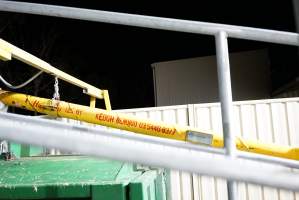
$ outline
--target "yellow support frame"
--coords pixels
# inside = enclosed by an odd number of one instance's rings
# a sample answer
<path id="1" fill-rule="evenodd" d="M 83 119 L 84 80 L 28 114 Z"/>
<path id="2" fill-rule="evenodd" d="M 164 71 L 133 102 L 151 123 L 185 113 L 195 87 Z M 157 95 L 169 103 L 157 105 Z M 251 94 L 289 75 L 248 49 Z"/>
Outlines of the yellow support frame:
<path id="1" fill-rule="evenodd" d="M 94 102 L 90 102 L 91 106 L 94 103 L 95 106 L 95 98 L 102 99 L 104 99 L 106 107 L 107 110 L 111 110 L 110 100 L 109 99 L 108 92 L 104 92 L 107 90 L 102 90 L 95 87 L 76 78 L 52 66 L 48 63 L 17 47 L 13 45 L 2 39 L 0 39 L 0 59 L 4 61 L 6 61 L 10 60 L 14 58 L 27 64 L 42 71 L 57 77 L 67 82 L 77 86 L 83 89 L 83 93 L 89 95 Z"/>
<path id="2" fill-rule="evenodd" d="M 143 134 L 191 142 L 199 143 L 216 147 L 223 147 L 223 138 L 212 131 L 202 130 L 197 129 L 187 126 L 181 126 L 140 119 L 139 118 L 111 112 L 111 106 L 108 91 L 99 89 L 80 80 L 52 66 L 46 62 L 7 42 L 1 39 L 0 40 L 0 59 L 7 61 L 13 58 L 17 59 L 27 64 L 77 86 L 82 88 L 84 93 L 90 95 L 90 107 L 59 101 L 31 96 L 23 94 L 8 92 L 0 89 L 0 100 L 7 105 L 21 108 L 58 117 L 64 117 L 106 126 L 130 131 Z M 236 145 L 239 150 L 285 158 L 299 160 L 299 148 L 293 148 L 285 146 L 280 146 L 272 144 L 265 144 L 254 141 L 245 141 L 238 138 L 236 140 Z M 106 110 L 98 109 L 96 108 L 96 98 L 104 99 Z"/>

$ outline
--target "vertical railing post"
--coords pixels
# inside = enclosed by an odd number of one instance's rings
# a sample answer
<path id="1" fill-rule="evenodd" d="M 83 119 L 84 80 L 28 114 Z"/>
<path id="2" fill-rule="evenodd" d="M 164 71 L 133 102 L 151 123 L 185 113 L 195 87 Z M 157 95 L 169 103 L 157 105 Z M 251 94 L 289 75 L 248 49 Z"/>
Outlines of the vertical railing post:
<path id="1" fill-rule="evenodd" d="M 216 34 L 216 46 L 217 66 L 218 78 L 219 92 L 219 96 L 221 104 L 222 123 L 223 127 L 224 143 L 224 147 L 226 151 L 228 156 L 234 159 L 236 154 L 236 148 L 234 132 L 232 129 L 233 112 L 232 95 L 231 83 L 230 70 L 229 56 L 227 36 L 226 32 L 221 31 Z M 228 180 L 228 194 L 229 200 L 233 200 L 237 199 L 237 191 L 236 183 Z"/>

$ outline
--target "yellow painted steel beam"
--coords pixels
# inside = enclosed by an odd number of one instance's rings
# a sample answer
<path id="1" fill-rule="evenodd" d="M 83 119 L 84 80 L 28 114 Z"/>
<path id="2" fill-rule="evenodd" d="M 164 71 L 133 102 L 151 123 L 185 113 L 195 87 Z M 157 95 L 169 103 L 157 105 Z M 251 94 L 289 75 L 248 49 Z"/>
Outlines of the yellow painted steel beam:
<path id="1" fill-rule="evenodd" d="M 7 61 L 12 59 L 12 55 L 11 55 L 10 51 L 8 51 L 2 48 L 0 48 L 0 59 L 4 61 Z"/>
<path id="2" fill-rule="evenodd" d="M 187 126 L 182 126 L 152 121 L 109 111 L 70 103 L 62 101 L 57 101 L 49 99 L 41 98 L 28 95 L 10 92 L 0 90 L 0 101 L 7 105 L 21 108 L 58 117 L 64 117 L 101 125 L 143 134 L 184 141 L 189 141 L 194 143 L 198 143 L 220 148 L 223 147 L 223 138 L 214 132 L 206 130 L 202 130 Z M 254 141 L 242 140 L 239 138 L 236 139 L 237 148 L 242 151 L 251 152 L 296 160 L 299 160 L 299 148 L 295 148 L 286 146 L 281 146 L 273 144 L 266 144 Z"/>
<path id="3" fill-rule="evenodd" d="M 95 108 L 96 104 L 96 98 L 92 96 L 90 98 L 90 106 L 91 108 Z"/>
<path id="4" fill-rule="evenodd" d="M 112 110 L 111 106 L 110 101 L 108 90 L 103 90 L 103 94 L 105 106 L 107 111 L 111 111 Z"/>
<path id="5" fill-rule="evenodd" d="M 79 87 L 83 89 L 83 92 L 89 95 L 97 98 L 102 99 L 104 98 L 103 94 L 103 90 L 97 88 L 74 77 L 52 66 L 48 63 L 25 51 L 9 43 L 2 39 L 0 39 L 0 59 L 5 60 L 3 61 L 11 60 L 11 56 L 12 57 L 25 63 L 31 66 L 43 71 L 47 73 L 55 76 L 63 80 Z"/>

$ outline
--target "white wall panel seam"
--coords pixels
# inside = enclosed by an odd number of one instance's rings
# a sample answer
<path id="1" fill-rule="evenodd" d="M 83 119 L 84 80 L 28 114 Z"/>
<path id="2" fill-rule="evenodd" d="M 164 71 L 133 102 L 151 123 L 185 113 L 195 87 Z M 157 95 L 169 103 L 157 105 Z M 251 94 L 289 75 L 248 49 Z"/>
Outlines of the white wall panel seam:
<path id="1" fill-rule="evenodd" d="M 276 141 L 275 134 L 274 124 L 273 120 L 274 122 L 273 116 L 274 112 L 273 114 L 273 104 L 271 103 L 269 104 L 270 114 L 270 120 L 271 126 L 272 138 L 272 142 L 275 143 Z"/>
<path id="2" fill-rule="evenodd" d="M 263 200 L 267 200 L 265 198 L 265 193 L 264 186 L 261 186 L 262 198 Z"/>
<path id="3" fill-rule="evenodd" d="M 260 136 L 258 136 L 262 133 L 259 132 L 259 124 L 257 116 L 257 105 L 254 105 L 254 117 L 255 121 L 254 119 L 255 124 L 256 138 L 259 142 Z"/>
<path id="4" fill-rule="evenodd" d="M 290 130 L 290 126 L 289 122 L 290 124 L 289 119 L 290 121 L 289 116 L 288 107 L 288 103 L 285 103 L 284 106 L 285 111 L 285 115 L 287 130 L 288 135 L 287 133 L 288 143 L 288 145 L 291 145 Z"/>
<path id="5" fill-rule="evenodd" d="M 213 177 L 214 181 L 215 191 L 214 189 L 215 195 L 215 200 L 218 200 L 218 191 L 217 182 L 217 178 L 215 177 Z"/>

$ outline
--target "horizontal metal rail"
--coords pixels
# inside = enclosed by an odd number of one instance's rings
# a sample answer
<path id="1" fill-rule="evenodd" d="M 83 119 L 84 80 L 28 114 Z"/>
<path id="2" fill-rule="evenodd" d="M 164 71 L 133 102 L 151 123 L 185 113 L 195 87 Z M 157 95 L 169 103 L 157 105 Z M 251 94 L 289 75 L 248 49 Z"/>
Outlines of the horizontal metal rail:
<path id="1" fill-rule="evenodd" d="M 124 138 L 153 144 L 157 144 L 174 147 L 182 148 L 196 151 L 206 153 L 216 154 L 223 155 L 225 154 L 225 150 L 208 146 L 206 146 L 195 144 L 188 142 L 170 139 L 164 138 L 156 137 L 145 135 L 136 134 L 133 132 L 122 130 L 110 128 L 107 129 L 106 127 L 97 126 L 95 127 L 88 127 L 88 130 L 86 129 L 89 133 L 96 134 L 99 132 L 107 130 L 111 131 L 109 134 L 112 136 L 119 138 Z M 47 119 L 47 120 L 52 119 L 54 118 L 48 115 L 43 115 L 45 116 L 34 116 L 34 118 Z M 62 118 L 57 118 L 57 119 L 61 119 Z"/>
<path id="2" fill-rule="evenodd" d="M 220 155 L 226 155 L 225 149 L 220 149 L 213 147 L 208 146 L 204 146 L 187 142 L 174 140 L 165 138 L 155 137 L 143 135 L 136 134 L 131 132 L 122 130 L 121 132 L 117 132 L 118 129 L 116 129 L 110 133 L 112 137 L 113 136 L 120 138 L 132 139 L 132 140 L 145 142 L 153 144 L 157 144 L 181 148 L 202 152 Z M 287 167 L 299 169 L 299 161 L 289 159 L 281 158 L 253 153 L 238 151 L 236 155 L 239 158 L 247 159 L 255 161 L 260 161 L 264 163 L 276 164 Z M 112 128 L 108 129 L 104 129 L 104 126 L 100 131 L 99 128 L 101 126 L 97 126 L 97 128 L 90 128 L 87 132 L 95 134 L 102 130 L 113 130 Z M 34 118 L 47 119 L 47 120 L 52 119 L 57 119 L 47 115 L 42 115 L 38 116 L 34 116 Z"/>
<path id="3" fill-rule="evenodd" d="M 144 141 L 136 140 L 126 136 L 129 134 L 123 133 L 123 137 L 119 137 L 120 134 L 112 135 L 113 132 L 120 132 L 116 130 L 112 131 L 95 128 L 82 125 L 72 125 L 55 121 L 35 118 L 12 114 L 0 113 L 0 138 L 18 142 L 56 148 L 73 152 L 119 160 L 144 164 L 152 166 L 163 167 L 182 170 L 211 176 L 215 176 L 225 178 L 229 180 L 245 181 L 250 183 L 259 184 L 298 191 L 299 189 L 299 175 L 288 170 L 290 169 L 267 164 L 262 165 L 258 162 L 239 159 L 240 160 L 233 160 L 223 155 L 218 155 L 194 151 L 189 149 L 176 147 L 166 146 L 159 144 L 155 144 Z M 213 155 L 212 157 L 206 155 Z"/>
<path id="4" fill-rule="evenodd" d="M 299 46 L 299 35 L 295 33 L 255 28 L 240 26 L 218 24 L 216 23 L 209 23 L 196 21 L 175 19 L 169 18 L 147 16 L 141 15 L 112 12 L 98 10 L 59 6 L 42 4 L 8 1 L 2 0 L 0 3 L 0 11 L 23 13 L 49 16 L 83 20 L 116 24 L 133 26 L 149 28 L 166 30 L 199 34 L 211 35 L 215 35 L 221 31 L 226 32 L 228 37 L 242 39 L 259 41 L 283 44 Z"/>
<path id="5" fill-rule="evenodd" d="M 275 164 L 288 167 L 293 168 L 299 169 L 299 161 L 292 160 L 283 158 L 279 158 L 271 156 L 265 155 L 260 155 L 260 154 L 244 152 L 238 151 L 237 153 L 237 157 L 240 158 L 251 160 L 258 161 L 266 163 Z"/>

